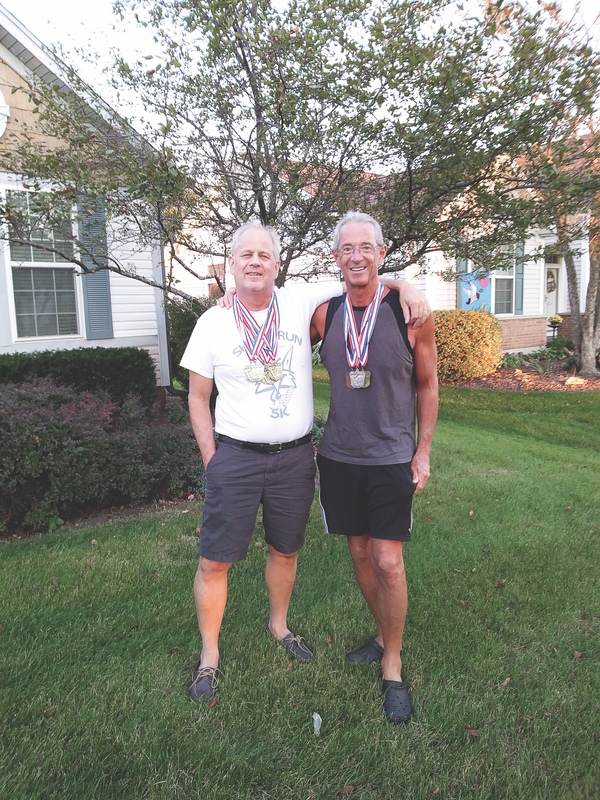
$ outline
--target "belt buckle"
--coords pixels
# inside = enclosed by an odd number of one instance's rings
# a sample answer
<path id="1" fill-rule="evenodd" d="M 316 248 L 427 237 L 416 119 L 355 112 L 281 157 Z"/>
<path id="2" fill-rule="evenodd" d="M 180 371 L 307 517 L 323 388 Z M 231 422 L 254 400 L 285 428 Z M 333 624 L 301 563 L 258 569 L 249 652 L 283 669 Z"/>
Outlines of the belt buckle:
<path id="1" fill-rule="evenodd" d="M 275 442 L 273 443 L 269 443 L 269 448 L 277 448 L 275 449 L 270 449 L 269 452 L 271 454 L 277 454 L 281 452 L 282 452 L 283 446 L 284 445 L 280 442 Z"/>

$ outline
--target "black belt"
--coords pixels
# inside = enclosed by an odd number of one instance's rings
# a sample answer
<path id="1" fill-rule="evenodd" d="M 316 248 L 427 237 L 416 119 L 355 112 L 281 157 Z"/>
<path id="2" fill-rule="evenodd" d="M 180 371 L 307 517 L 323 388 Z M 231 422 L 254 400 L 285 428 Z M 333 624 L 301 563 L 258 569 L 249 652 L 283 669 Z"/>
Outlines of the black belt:
<path id="1" fill-rule="evenodd" d="M 288 450 L 307 443 L 311 441 L 312 435 L 309 433 L 299 439 L 283 443 L 257 443 L 238 440 L 222 434 L 217 434 L 218 441 L 226 444 L 230 444 L 238 447 L 260 453 L 269 454 L 276 454 L 284 450 Z"/>

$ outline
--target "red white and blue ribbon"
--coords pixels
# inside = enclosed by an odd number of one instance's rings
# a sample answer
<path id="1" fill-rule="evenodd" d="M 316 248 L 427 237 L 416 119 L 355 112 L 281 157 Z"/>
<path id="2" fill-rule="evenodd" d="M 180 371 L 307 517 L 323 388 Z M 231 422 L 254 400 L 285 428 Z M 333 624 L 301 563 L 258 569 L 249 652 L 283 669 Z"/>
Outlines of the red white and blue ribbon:
<path id="1" fill-rule="evenodd" d="M 353 309 L 347 293 L 344 306 L 344 330 L 346 345 L 347 362 L 350 368 L 364 367 L 368 360 L 368 352 L 369 344 L 376 322 L 384 289 L 383 283 L 379 282 L 374 298 L 364 312 L 361 322 L 360 332 L 358 332 Z"/>
<path id="2" fill-rule="evenodd" d="M 276 360 L 278 344 L 279 320 L 279 309 L 275 292 L 268 307 L 266 316 L 263 324 L 259 325 L 251 313 L 235 295 L 233 299 L 233 310 L 235 321 L 243 341 L 244 348 L 250 361 L 268 364 Z"/>

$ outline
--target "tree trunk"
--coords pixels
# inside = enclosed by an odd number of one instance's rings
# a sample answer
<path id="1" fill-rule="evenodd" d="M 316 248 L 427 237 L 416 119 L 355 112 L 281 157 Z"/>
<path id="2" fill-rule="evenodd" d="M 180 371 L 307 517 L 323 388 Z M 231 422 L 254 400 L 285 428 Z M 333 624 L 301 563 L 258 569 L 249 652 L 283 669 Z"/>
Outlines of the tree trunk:
<path id="1" fill-rule="evenodd" d="M 580 292 L 577 274 L 575 268 L 573 256 L 569 249 L 569 233 L 567 225 L 566 218 L 561 216 L 557 219 L 556 224 L 559 241 L 563 244 L 565 250 L 563 253 L 567 277 L 567 281 L 568 297 L 570 306 L 573 330 L 573 338 L 574 346 L 579 368 L 582 349 L 583 331 L 582 317 L 580 309 Z"/>
<path id="2" fill-rule="evenodd" d="M 600 347 L 600 218 L 594 215 L 590 221 L 589 251 L 590 257 L 590 274 L 586 297 L 586 308 L 582 328 L 581 353 L 581 373 L 585 375 L 596 376 L 600 373 L 597 363 L 597 358 Z"/>

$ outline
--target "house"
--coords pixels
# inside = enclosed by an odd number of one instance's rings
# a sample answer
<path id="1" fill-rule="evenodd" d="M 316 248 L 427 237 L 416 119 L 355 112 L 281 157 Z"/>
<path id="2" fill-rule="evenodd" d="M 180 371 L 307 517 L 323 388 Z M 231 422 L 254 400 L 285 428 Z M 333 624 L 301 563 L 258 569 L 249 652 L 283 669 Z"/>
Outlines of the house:
<path id="1" fill-rule="evenodd" d="M 133 346 L 147 349 L 155 360 L 158 386 L 169 386 L 171 382 L 165 309 L 161 290 L 107 270 L 84 274 L 68 260 L 69 248 L 73 248 L 73 241 L 58 229 L 43 233 L 61 247 L 64 257 L 23 245 L 0 241 L 0 354 L 89 347 L 114 347 Z M 18 20 L 0 5 L 0 151 L 9 148 L 11 139 L 27 129 L 43 140 L 26 89 L 26 79 L 34 75 L 40 80 L 63 89 L 69 88 L 61 64 Z M 162 252 L 159 240 L 152 247 L 116 244 L 100 208 L 93 216 L 94 239 L 110 256 L 115 256 L 129 268 L 159 284 L 165 283 Z M 0 172 L 0 198 L 4 202 L 8 200 L 25 214 L 35 214 L 35 195 L 18 175 Z M 80 227 L 79 238 L 87 234 Z"/>
<path id="2" fill-rule="evenodd" d="M 414 267 L 407 268 L 406 277 L 426 294 L 431 305 L 435 310 L 461 309 L 490 311 L 498 318 L 502 333 L 502 346 L 506 352 L 529 351 L 544 347 L 553 332 L 547 320 L 552 314 L 559 314 L 564 319 L 559 331 L 561 335 L 571 335 L 571 312 L 568 294 L 566 269 L 563 258 L 552 251 L 558 237 L 550 230 L 537 230 L 523 243 L 507 248 L 513 262 L 512 269 L 493 271 L 484 276 L 472 271 L 470 262 L 459 259 L 451 263 L 440 254 L 430 255 L 426 274 Z M 589 249 L 587 239 L 573 242 L 575 268 L 580 288 L 581 313 L 585 310 L 585 294 L 589 278 Z M 450 269 L 461 275 L 456 282 L 444 281 L 438 273 Z"/>

